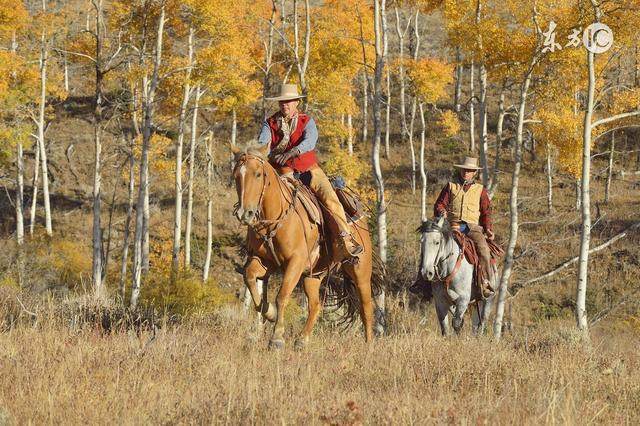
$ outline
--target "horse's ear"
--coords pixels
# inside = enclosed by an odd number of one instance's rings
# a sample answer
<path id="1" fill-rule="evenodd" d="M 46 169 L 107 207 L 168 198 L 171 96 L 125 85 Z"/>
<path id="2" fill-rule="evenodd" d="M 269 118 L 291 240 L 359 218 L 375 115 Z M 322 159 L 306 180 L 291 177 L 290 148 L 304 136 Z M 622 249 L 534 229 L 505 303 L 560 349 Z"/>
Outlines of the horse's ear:
<path id="1" fill-rule="evenodd" d="M 436 225 L 440 228 L 442 228 L 444 224 L 445 217 L 444 216 L 440 216 L 436 222 Z"/>
<path id="2" fill-rule="evenodd" d="M 235 156 L 242 152 L 241 148 L 238 147 L 238 146 L 230 144 L 229 146 L 232 153 Z"/>

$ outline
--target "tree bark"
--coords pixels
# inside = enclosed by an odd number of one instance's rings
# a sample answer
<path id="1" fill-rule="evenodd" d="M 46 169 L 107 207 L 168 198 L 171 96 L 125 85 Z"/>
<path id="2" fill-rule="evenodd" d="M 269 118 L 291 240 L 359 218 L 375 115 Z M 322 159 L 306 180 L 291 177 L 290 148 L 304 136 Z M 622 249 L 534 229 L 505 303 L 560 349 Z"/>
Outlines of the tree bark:
<path id="1" fill-rule="evenodd" d="M 140 172 L 140 185 L 136 210 L 136 223 L 134 243 L 134 249 L 132 289 L 130 303 L 132 308 L 136 307 L 140 296 L 141 276 L 143 265 L 145 238 L 148 242 L 148 218 L 145 225 L 144 216 L 148 217 L 148 154 L 152 132 L 155 94 L 159 83 L 159 71 L 161 64 L 163 39 L 165 19 L 165 7 L 161 6 L 156 37 L 156 44 L 152 78 L 149 83 L 147 77 L 143 77 L 143 89 L 146 93 L 143 99 L 144 118 Z"/>
<path id="2" fill-rule="evenodd" d="M 462 85 L 464 69 L 462 62 L 462 58 L 461 51 L 460 47 L 456 47 L 456 72 L 455 83 L 454 100 L 454 104 L 455 112 L 459 113 L 461 110 L 461 105 Z"/>
<path id="3" fill-rule="evenodd" d="M 134 205 L 134 200 L 135 178 L 134 174 L 135 166 L 135 161 L 133 152 L 134 148 L 135 140 L 133 137 L 130 142 L 129 163 L 128 199 L 126 217 L 124 226 L 123 245 L 119 289 L 120 299 L 124 304 L 126 287 L 125 287 L 127 271 L 128 253 L 129 250 L 130 228 Z"/>
<path id="4" fill-rule="evenodd" d="M 172 254 L 172 272 L 171 276 L 173 281 L 176 279 L 179 269 L 179 259 L 182 234 L 181 228 L 182 222 L 183 189 L 182 182 L 183 150 L 183 145 L 188 104 L 191 92 L 191 73 L 193 62 L 193 41 L 195 30 L 191 26 L 189 30 L 188 43 L 187 68 L 185 72 L 183 87 L 183 93 L 178 122 L 178 134 L 176 143 L 175 174 L 175 196 L 174 219 L 174 228 Z"/>
<path id="5" fill-rule="evenodd" d="M 421 190 L 421 217 L 423 223 L 427 220 L 427 209 L 426 205 L 427 195 L 427 179 L 425 167 L 425 149 L 426 129 L 426 125 L 424 109 L 424 104 L 420 101 L 419 108 L 422 127 L 421 132 L 420 159 Z"/>
<path id="6" fill-rule="evenodd" d="M 95 20 L 96 25 L 95 34 L 95 46 L 96 50 L 95 55 L 95 93 L 93 118 L 94 124 L 94 159 L 93 194 L 93 219 L 92 242 L 92 285 L 95 297 L 102 298 L 105 296 L 105 289 L 102 281 L 103 271 L 103 265 L 101 215 L 101 162 L 102 140 L 103 82 L 104 74 L 102 60 L 102 47 L 103 43 L 102 32 L 103 25 L 102 18 L 102 0 L 95 0 L 93 3 L 96 15 Z"/>
<path id="7" fill-rule="evenodd" d="M 185 268 L 190 268 L 191 264 L 191 238 L 192 230 L 193 208 L 193 187 L 195 175 L 195 150 L 197 139 L 197 123 L 199 103 L 202 92 L 199 86 L 196 89 L 191 127 L 188 178 L 188 185 L 187 208 L 185 231 Z"/>
<path id="8" fill-rule="evenodd" d="M 16 199 L 15 203 L 16 217 L 16 241 L 18 246 L 22 246 L 24 242 L 24 215 L 23 211 L 24 199 L 24 174 L 23 147 L 22 142 L 18 142 L 17 147 L 16 162 L 17 166 L 16 187 Z"/>
<path id="9" fill-rule="evenodd" d="M 401 141 L 403 146 L 407 138 L 408 130 L 406 114 L 406 106 L 405 97 L 406 83 L 404 65 L 404 38 L 410 24 L 411 20 L 410 18 L 407 24 L 407 28 L 403 31 L 401 28 L 401 23 L 399 10 L 396 4 L 394 8 L 396 19 L 396 30 L 398 38 L 398 74 L 400 90 L 399 97 L 401 125 Z"/>
<path id="10" fill-rule="evenodd" d="M 615 132 L 612 132 L 611 137 L 610 150 L 609 155 L 608 170 L 606 183 L 605 188 L 605 196 L 604 203 L 607 204 L 609 203 L 611 194 L 611 185 L 613 173 L 614 160 L 615 144 Z"/>
<path id="11" fill-rule="evenodd" d="M 520 95 L 516 141 L 515 148 L 515 162 L 512 177 L 510 199 L 510 234 L 501 277 L 498 294 L 498 300 L 494 325 L 494 334 L 497 340 L 501 338 L 505 303 L 508 290 L 508 285 L 513 267 L 514 255 L 518 234 L 518 188 L 522 157 L 523 132 L 527 97 L 533 68 L 533 64 L 523 80 L 520 91 Z"/>
<path id="12" fill-rule="evenodd" d="M 386 29 L 386 0 L 374 0 L 374 24 L 376 57 L 374 79 L 373 113 L 374 123 L 374 135 L 372 147 L 372 160 L 377 199 L 376 208 L 376 216 L 380 259 L 385 265 L 387 260 L 387 235 L 386 206 L 383 177 L 380 163 L 381 133 L 382 124 L 381 119 L 382 77 L 385 61 L 386 51 L 385 47 Z M 385 306 L 384 291 L 376 298 L 377 306 L 377 320 L 376 329 L 379 334 L 383 334 L 385 327 Z"/>
<path id="13" fill-rule="evenodd" d="M 48 64 L 48 42 L 46 38 L 46 31 L 43 29 L 41 37 L 40 56 L 39 64 L 40 76 L 39 110 L 37 122 L 38 148 L 40 152 L 40 161 L 42 169 L 43 193 L 43 201 L 45 212 L 45 228 L 48 236 L 52 236 L 52 220 L 51 213 L 49 189 L 48 166 L 46 148 L 44 136 L 46 123 L 45 124 L 46 91 Z M 46 14 L 46 0 L 42 1 L 42 11 Z"/>
<path id="14" fill-rule="evenodd" d="M 391 98 L 391 79 L 390 70 L 387 66 L 386 79 L 386 104 L 385 127 L 385 158 L 389 160 L 390 154 L 390 131 L 391 133 L 390 124 Z"/>
<path id="15" fill-rule="evenodd" d="M 547 142 L 546 147 L 546 165 L 545 169 L 547 177 L 547 205 L 548 213 L 552 214 L 554 210 L 553 203 L 553 171 L 552 164 L 551 147 Z"/>
<path id="16" fill-rule="evenodd" d="M 576 179 L 575 184 L 575 192 L 576 198 L 575 207 L 576 211 L 580 211 L 581 210 L 582 202 L 581 194 L 582 192 L 581 187 L 582 187 L 580 179 Z"/>
<path id="17" fill-rule="evenodd" d="M 582 220 L 580 246 L 579 265 L 576 290 L 576 320 L 578 329 L 582 332 L 584 337 L 588 338 L 588 324 L 586 306 L 586 295 L 588 279 L 588 259 L 591 231 L 590 196 L 590 176 L 591 154 L 592 124 L 592 119 L 595 95 L 595 54 L 587 50 L 588 84 L 588 88 L 587 101 L 584 118 L 581 189 L 581 198 L 582 202 L 581 211 Z"/>
<path id="18" fill-rule="evenodd" d="M 480 80 L 480 100 L 479 104 L 480 134 L 480 161 L 482 168 L 482 182 L 486 189 L 489 185 L 489 172 L 487 155 L 488 147 L 487 115 L 487 71 L 484 64 L 480 64 L 479 68 Z"/>
<path id="19" fill-rule="evenodd" d="M 469 69 L 470 78 L 469 85 L 470 91 L 469 112 L 470 116 L 469 129 L 469 150 L 471 153 L 475 152 L 475 106 L 474 108 L 475 100 L 475 89 L 474 85 L 475 77 L 475 64 L 472 60 Z"/>
<path id="20" fill-rule="evenodd" d="M 205 259 L 203 267 L 203 282 L 208 281 L 212 254 L 213 232 L 213 154 L 213 138 L 211 132 L 207 139 L 206 149 L 207 161 L 207 173 L 206 177 L 207 185 L 207 238 Z"/>
<path id="21" fill-rule="evenodd" d="M 32 195 L 30 213 L 29 234 L 33 236 L 36 220 L 37 199 L 39 179 L 40 159 L 40 154 L 39 143 L 36 139 L 36 144 L 34 165 L 34 169 L 32 181 Z"/>
<path id="22" fill-rule="evenodd" d="M 505 110 L 504 104 L 505 100 L 504 87 L 500 93 L 499 99 L 496 138 L 495 156 L 494 165 L 490 182 L 489 197 L 492 199 L 494 195 L 499 183 L 498 175 L 499 171 L 501 149 Z"/>
<path id="23" fill-rule="evenodd" d="M 368 138 L 368 95 L 369 97 L 368 90 L 368 78 L 366 74 L 366 69 L 363 72 L 363 96 L 362 103 L 363 101 L 362 118 L 362 143 L 366 146 Z"/>

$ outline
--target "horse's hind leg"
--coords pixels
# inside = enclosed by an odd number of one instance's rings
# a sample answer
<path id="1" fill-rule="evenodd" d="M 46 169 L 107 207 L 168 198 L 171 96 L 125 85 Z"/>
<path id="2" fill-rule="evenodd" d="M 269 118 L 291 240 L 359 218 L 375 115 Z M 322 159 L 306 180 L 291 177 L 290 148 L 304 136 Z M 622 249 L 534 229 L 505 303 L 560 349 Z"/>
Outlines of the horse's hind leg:
<path id="1" fill-rule="evenodd" d="M 370 258 L 366 258 L 364 254 L 356 265 L 350 264 L 344 264 L 343 270 L 353 281 L 358 292 L 360 303 L 360 313 L 365 332 L 365 338 L 367 342 L 371 342 L 373 338 L 373 320 L 374 316 L 373 309 L 373 303 L 371 283 L 372 267 Z"/>
<path id="2" fill-rule="evenodd" d="M 251 257 L 245 265 L 244 272 L 244 278 L 245 284 L 249 290 L 254 306 L 255 310 L 261 312 L 264 318 L 270 321 L 275 321 L 276 317 L 275 307 L 271 306 L 267 303 L 262 304 L 262 292 L 259 291 L 257 284 L 257 279 L 265 277 L 267 273 L 267 269 L 257 257 Z M 264 292 L 267 289 L 263 289 Z"/>
<path id="3" fill-rule="evenodd" d="M 321 283 L 321 279 L 310 277 L 306 277 L 303 282 L 304 289 L 308 303 L 308 315 L 306 323 L 301 333 L 295 341 L 295 349 L 303 349 L 308 342 L 320 312 L 320 300 L 319 291 Z"/>

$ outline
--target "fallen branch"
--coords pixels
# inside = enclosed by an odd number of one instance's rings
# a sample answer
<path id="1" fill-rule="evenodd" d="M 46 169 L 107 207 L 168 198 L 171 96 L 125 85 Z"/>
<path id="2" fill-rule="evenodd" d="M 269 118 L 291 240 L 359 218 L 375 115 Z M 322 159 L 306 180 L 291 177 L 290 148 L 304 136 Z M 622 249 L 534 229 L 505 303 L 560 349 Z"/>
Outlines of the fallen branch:
<path id="1" fill-rule="evenodd" d="M 514 297 L 521 288 L 534 283 L 548 278 L 556 274 L 579 260 L 579 256 L 576 256 L 562 263 L 555 268 L 537 277 L 528 280 L 522 283 L 518 283 L 512 286 L 513 294 L 511 297 Z M 640 227 L 640 222 L 630 226 L 623 231 L 605 242 L 589 250 L 589 254 L 591 254 L 602 250 L 608 247 L 617 241 L 626 237 L 630 231 Z"/>

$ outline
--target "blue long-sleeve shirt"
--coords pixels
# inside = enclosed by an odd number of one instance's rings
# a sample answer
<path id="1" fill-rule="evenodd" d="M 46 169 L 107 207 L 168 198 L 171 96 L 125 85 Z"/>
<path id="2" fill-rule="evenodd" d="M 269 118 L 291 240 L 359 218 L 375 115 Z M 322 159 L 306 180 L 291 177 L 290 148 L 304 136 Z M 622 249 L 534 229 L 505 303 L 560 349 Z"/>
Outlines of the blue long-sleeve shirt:
<path id="1" fill-rule="evenodd" d="M 309 120 L 302 134 L 302 139 L 300 143 L 296 148 L 299 150 L 299 154 L 302 154 L 314 150 L 318 140 L 318 130 L 315 122 L 313 118 L 309 117 Z M 271 143 L 272 138 L 271 133 L 271 129 L 267 121 L 264 121 L 262 125 L 258 141 L 260 145 Z"/>

